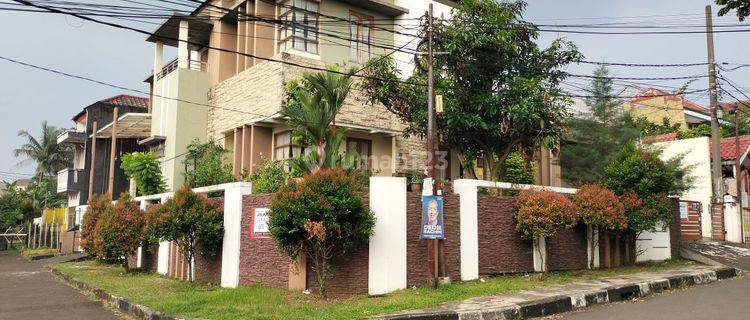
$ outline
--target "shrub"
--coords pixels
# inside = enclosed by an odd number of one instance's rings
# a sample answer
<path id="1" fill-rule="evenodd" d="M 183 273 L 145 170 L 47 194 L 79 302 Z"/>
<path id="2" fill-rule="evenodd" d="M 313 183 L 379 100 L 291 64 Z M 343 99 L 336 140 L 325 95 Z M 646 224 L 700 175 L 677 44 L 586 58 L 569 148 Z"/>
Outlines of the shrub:
<path id="1" fill-rule="evenodd" d="M 98 237 L 97 230 L 99 222 L 101 216 L 115 210 L 110 200 L 110 194 L 105 194 L 103 195 L 95 195 L 89 199 L 87 211 L 84 215 L 81 227 L 81 244 L 85 252 L 92 256 L 99 257 L 102 249 L 101 245 L 101 241 Z"/>
<path id="2" fill-rule="evenodd" d="M 534 183 L 535 177 L 535 171 L 533 166 L 527 164 L 525 160 L 521 154 L 517 152 L 513 152 L 505 159 L 505 174 L 504 181 L 516 184 L 530 184 Z"/>
<path id="3" fill-rule="evenodd" d="M 166 185 L 163 179 L 159 162 L 159 157 L 155 154 L 151 152 L 134 152 L 123 156 L 121 166 L 126 175 L 130 178 L 135 180 L 139 195 L 148 195 L 160 193 L 166 191 Z"/>
<path id="4" fill-rule="evenodd" d="M 302 181 L 291 183 L 281 188 L 271 204 L 270 225 L 270 232 L 279 249 L 292 259 L 296 259 L 300 255 L 307 257 L 312 264 L 320 294 L 325 298 L 326 292 L 326 281 L 332 272 L 331 261 L 350 253 L 368 242 L 374 226 L 374 217 L 367 207 L 363 204 L 356 181 L 341 170 L 323 169 L 317 172 L 305 175 Z"/>
<path id="5" fill-rule="evenodd" d="M 516 228 L 523 238 L 535 241 L 540 237 L 549 237 L 555 234 L 559 229 L 568 229 L 573 227 L 579 222 L 579 215 L 573 202 L 564 195 L 549 191 L 524 190 L 519 193 L 516 205 L 517 210 L 513 217 L 516 222 Z M 547 259 L 542 259 L 543 271 L 547 271 Z M 540 256 L 544 257 L 541 251 Z"/>
<path id="6" fill-rule="evenodd" d="M 584 224 L 598 227 L 607 230 L 622 230 L 627 228 L 627 218 L 625 214 L 625 208 L 613 191 L 596 184 L 588 184 L 581 187 L 577 193 L 572 198 L 577 207 L 579 213 Z"/>
<path id="7" fill-rule="evenodd" d="M 224 158 L 227 152 L 222 146 L 213 141 L 202 143 L 196 139 L 188 146 L 188 150 L 183 163 L 185 166 L 185 176 L 186 184 L 192 187 L 198 187 L 214 185 L 236 181 L 233 175 L 232 165 L 224 162 Z"/>
<path id="8" fill-rule="evenodd" d="M 281 161 L 274 161 L 264 158 L 263 157 L 260 165 L 256 167 L 254 172 L 250 177 L 251 182 L 252 180 L 253 193 L 274 193 L 278 191 L 281 186 L 285 183 L 288 175 L 284 167 L 284 163 Z"/>
<path id="9" fill-rule="evenodd" d="M 101 249 L 99 258 L 105 261 L 114 263 L 118 262 L 122 262 L 127 270 L 127 256 L 134 253 L 141 244 L 142 235 L 144 224 L 144 216 L 137 204 L 130 197 L 127 193 L 123 193 L 114 205 L 113 210 L 108 210 L 99 217 L 97 231 L 98 237 L 101 241 Z"/>
<path id="10" fill-rule="evenodd" d="M 174 197 L 165 202 L 163 206 L 153 210 L 164 214 L 163 219 L 161 236 L 166 240 L 173 241 L 177 244 L 183 254 L 189 261 L 193 261 L 197 248 L 201 249 L 201 254 L 214 256 L 222 245 L 223 233 L 223 215 L 205 196 L 194 193 L 189 186 L 185 185 L 175 193 Z M 188 280 L 193 281 L 192 268 L 188 275 Z"/>
<path id="11" fill-rule="evenodd" d="M 641 201 L 641 205 L 634 207 L 627 213 L 628 222 L 631 230 L 638 234 L 644 231 L 657 231 L 660 227 L 668 226 L 671 224 L 675 208 L 673 202 L 664 194 L 657 194 L 646 197 Z"/>
<path id="12" fill-rule="evenodd" d="M 151 247 L 157 245 L 163 237 L 163 229 L 166 217 L 165 208 L 162 204 L 156 204 L 149 206 L 144 214 L 144 226 L 142 235 L 142 239 L 144 247 Z"/>

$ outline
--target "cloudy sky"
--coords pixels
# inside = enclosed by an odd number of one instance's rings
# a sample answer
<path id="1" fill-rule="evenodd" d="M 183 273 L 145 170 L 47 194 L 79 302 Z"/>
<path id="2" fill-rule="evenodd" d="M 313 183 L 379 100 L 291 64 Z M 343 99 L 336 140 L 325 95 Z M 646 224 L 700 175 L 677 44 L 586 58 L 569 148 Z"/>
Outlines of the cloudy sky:
<path id="1" fill-rule="evenodd" d="M 148 90 L 142 79 L 151 71 L 153 47 L 139 34 L 56 15 L 0 11 L 0 56 L 24 61 L 132 88 Z M 19 167 L 11 151 L 23 142 L 17 136 L 18 130 L 28 130 L 38 135 L 41 122 L 45 120 L 57 127 L 72 127 L 71 117 L 88 104 L 123 92 L 119 90 L 0 61 L 0 181 L 33 172 L 33 166 Z M 626 23 L 630 25 L 669 25 L 681 30 L 702 30 L 690 27 L 704 25 L 704 6 L 710 2 L 693 0 L 639 0 L 617 1 L 585 0 L 530 0 L 525 19 L 540 24 L 593 24 Z M 705 34 L 653 35 L 590 35 L 543 32 L 539 41 L 545 44 L 557 37 L 564 37 L 576 44 L 588 60 L 614 62 L 649 63 L 689 63 L 706 61 Z M 715 34 L 717 62 L 738 63 L 750 63 L 750 32 Z M 706 74 L 706 66 L 677 68 L 640 68 L 612 67 L 613 74 L 622 77 L 676 77 Z M 742 86 L 750 87 L 750 75 L 743 69 L 724 74 Z M 591 74 L 592 65 L 577 65 L 569 69 L 578 74 Z M 736 16 L 715 18 L 715 25 L 737 24 Z M 665 86 L 680 87 L 686 80 L 649 82 Z M 702 78 L 689 86 L 695 89 L 706 88 L 707 80 Z M 706 104 L 705 93 L 690 96 L 697 102 Z M 585 79 L 572 79 L 568 82 L 575 87 L 585 85 Z M 114 0 L 89 0 L 93 2 L 128 4 Z M 133 24 L 141 29 L 153 30 L 153 25 Z"/>

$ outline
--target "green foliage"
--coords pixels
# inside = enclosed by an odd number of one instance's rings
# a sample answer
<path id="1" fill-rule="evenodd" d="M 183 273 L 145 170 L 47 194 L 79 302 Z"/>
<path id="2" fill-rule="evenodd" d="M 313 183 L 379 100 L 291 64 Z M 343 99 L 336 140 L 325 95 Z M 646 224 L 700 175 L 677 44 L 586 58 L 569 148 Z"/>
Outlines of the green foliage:
<path id="1" fill-rule="evenodd" d="M 274 193 L 278 191 L 280 187 L 284 184 L 288 177 L 288 174 L 284 167 L 284 162 L 280 161 L 273 161 L 262 157 L 261 164 L 256 167 L 250 178 L 253 188 L 253 193 Z"/>
<path id="2" fill-rule="evenodd" d="M 515 151 L 529 152 L 543 146 L 555 148 L 564 129 L 562 120 L 567 117 L 566 107 L 571 103 L 558 86 L 566 75 L 562 70 L 564 66 L 581 58 L 581 54 L 573 44 L 560 39 L 554 40 L 548 48 L 540 48 L 536 41 L 538 34 L 533 24 L 523 21 L 522 16 L 526 6 L 523 1 L 510 2 L 467 0 L 459 2 L 448 21 L 437 21 L 434 30 L 439 48 L 449 53 L 441 56 L 436 60 L 435 93 L 444 96 L 444 112 L 438 115 L 437 122 L 441 146 L 457 151 L 464 167 L 468 167 L 470 160 L 480 158 L 487 160 L 484 166 L 485 180 L 505 179 L 505 161 L 508 155 Z M 378 102 L 397 115 L 407 124 L 405 134 L 410 135 L 425 135 L 427 130 L 426 91 L 423 87 L 412 83 L 427 83 L 427 73 L 419 68 L 405 83 L 400 80 L 394 61 L 389 57 L 378 57 L 369 61 L 364 72 L 366 76 L 360 86 L 373 103 Z M 523 25 L 525 28 L 508 28 L 507 25 Z"/>
<path id="3" fill-rule="evenodd" d="M 624 206 L 614 192 L 599 185 L 593 184 L 588 184 L 580 187 L 577 193 L 573 195 L 572 199 L 576 206 L 581 217 L 582 222 L 587 225 L 598 227 L 605 230 L 623 230 L 627 228 L 628 222 Z"/>
<path id="4" fill-rule="evenodd" d="M 220 252 L 223 236 L 223 213 L 216 208 L 205 196 L 194 193 L 189 186 L 185 185 L 175 193 L 173 197 L 156 210 L 165 216 L 162 217 L 160 238 L 176 243 L 185 257 L 191 262 L 199 248 L 200 253 L 213 256 Z M 193 281 L 193 273 L 189 272 L 188 280 Z"/>
<path id="5" fill-rule="evenodd" d="M 633 145 L 626 145 L 606 168 L 603 184 L 621 197 L 621 202 L 625 205 L 629 228 L 637 233 L 642 231 L 653 230 L 661 222 L 670 224 L 674 208 L 667 196 L 678 196 L 690 188 L 693 179 L 690 175 L 691 166 L 683 166 L 681 156 L 664 161 L 659 159 L 660 151 L 654 150 L 640 149 Z"/>
<path id="6" fill-rule="evenodd" d="M 622 148 L 606 167 L 604 172 L 603 185 L 618 194 L 622 194 L 627 190 L 631 189 L 642 199 L 655 194 L 662 194 L 678 196 L 683 192 L 689 189 L 693 179 L 689 174 L 693 167 L 681 165 L 683 157 L 679 156 L 666 161 L 660 160 L 661 151 L 639 148 L 631 143 Z"/>
<path id="7" fill-rule="evenodd" d="M 680 123 L 671 123 L 670 119 L 666 117 L 663 118 L 661 124 L 657 124 L 652 122 L 648 120 L 644 117 L 640 117 L 634 118 L 630 115 L 629 125 L 635 127 L 641 132 L 643 136 L 658 135 L 672 133 L 676 133 L 680 132 L 681 128 Z"/>
<path id="8" fill-rule="evenodd" d="M 300 181 L 296 181 L 286 185 L 278 192 L 271 205 L 270 232 L 280 251 L 293 259 L 299 256 L 307 257 L 313 268 L 320 293 L 325 297 L 325 284 L 333 269 L 331 261 L 353 252 L 368 241 L 374 226 L 374 217 L 362 201 L 357 182 L 343 171 L 323 169 L 307 175 Z"/>
<path id="9" fill-rule="evenodd" d="M 323 168 L 342 168 L 351 169 L 357 166 L 357 155 L 347 154 L 341 154 L 341 145 L 348 131 L 347 128 L 333 126 L 336 117 L 343 105 L 352 87 L 351 75 L 357 70 L 351 69 L 344 75 L 335 72 L 315 73 L 305 73 L 302 79 L 290 82 L 287 87 L 285 102 L 282 109 L 282 114 L 289 118 L 288 123 L 293 129 L 294 140 L 302 145 L 311 146 L 315 149 L 308 154 L 289 161 L 290 165 L 293 171 L 301 173 L 313 172 Z M 330 69 L 337 72 L 336 68 Z"/>
<path id="10" fill-rule="evenodd" d="M 133 152 L 122 157 L 122 162 L 121 166 L 125 173 L 128 177 L 135 180 L 139 195 L 149 195 L 161 193 L 166 190 L 166 184 L 163 179 L 159 162 L 159 157 L 155 154 L 151 152 Z"/>
<path id="11" fill-rule="evenodd" d="M 235 181 L 233 174 L 232 165 L 224 162 L 224 158 L 227 152 L 224 148 L 213 141 L 202 143 L 196 139 L 188 146 L 187 153 L 183 162 L 185 166 L 185 174 L 186 184 L 192 187 L 200 187 L 221 184 Z"/>
<path id="12" fill-rule="evenodd" d="M 37 166 L 36 171 L 37 179 L 46 176 L 55 176 L 57 171 L 71 166 L 73 157 L 73 150 L 70 145 L 57 143 L 57 137 L 63 130 L 47 124 L 44 120 L 41 125 L 41 133 L 38 138 L 33 136 L 29 131 L 25 130 L 19 131 L 18 136 L 27 141 L 18 148 L 14 150 L 14 157 L 25 157 L 18 165 L 23 165 L 33 161 Z"/>
<path id="13" fill-rule="evenodd" d="M 18 227 L 25 222 L 29 222 L 34 216 L 25 217 L 22 208 L 22 204 L 26 202 L 24 192 L 16 187 L 16 183 L 10 183 L 5 185 L 3 193 L 0 197 L 0 229 L 3 230 L 10 228 Z"/>
<path id="14" fill-rule="evenodd" d="M 421 184 L 423 183 L 426 176 L 421 170 L 415 170 L 410 174 L 409 178 L 409 182 L 413 184 Z"/>
<path id="15" fill-rule="evenodd" d="M 166 217 L 164 205 L 160 204 L 153 204 L 147 208 L 144 214 L 144 223 L 142 236 L 142 240 L 144 247 L 156 247 L 163 238 L 163 231 Z"/>
<path id="16" fill-rule="evenodd" d="M 637 139 L 641 134 L 640 129 L 626 113 L 622 112 L 622 103 L 613 91 L 613 84 L 609 71 L 604 65 L 594 71 L 595 78 L 591 80 L 589 87 L 592 96 L 585 100 L 587 109 L 585 113 L 567 120 L 569 131 L 564 138 L 566 142 L 560 149 L 560 164 L 562 168 L 562 177 L 569 185 L 576 186 L 598 182 L 601 178 L 605 166 L 622 146 Z"/>
<path id="17" fill-rule="evenodd" d="M 137 203 L 134 202 L 127 193 L 122 193 L 121 197 L 117 200 L 112 209 L 104 211 L 97 220 L 97 226 L 95 229 L 98 234 L 97 237 L 101 242 L 101 250 L 97 252 L 100 259 L 107 262 L 121 262 L 127 269 L 127 256 L 133 254 L 141 244 L 144 221 L 144 215 Z"/>
<path id="18" fill-rule="evenodd" d="M 517 184 L 533 184 L 535 180 L 535 171 L 533 166 L 526 161 L 520 153 L 516 152 L 509 155 L 505 162 L 506 171 L 505 182 Z"/>
<path id="19" fill-rule="evenodd" d="M 84 215 L 81 227 L 81 244 L 85 252 L 92 256 L 99 257 L 103 255 L 103 245 L 98 232 L 99 224 L 100 219 L 104 216 L 113 214 L 114 207 L 111 202 L 109 193 L 102 195 L 95 195 L 89 199 L 87 211 Z"/>
<path id="20" fill-rule="evenodd" d="M 733 10 L 736 10 L 736 14 L 739 20 L 740 21 L 744 21 L 745 17 L 750 16 L 750 0 L 715 0 L 715 3 L 721 7 L 718 12 L 718 16 L 723 16 Z"/>
<path id="21" fill-rule="evenodd" d="M 687 139 L 699 137 L 711 137 L 711 127 L 706 124 L 700 124 L 700 125 L 692 129 L 681 131 L 678 134 L 679 139 Z"/>
<path id="22" fill-rule="evenodd" d="M 564 195 L 550 191 L 524 190 L 519 193 L 516 204 L 517 210 L 514 215 L 514 219 L 516 223 L 516 229 L 524 239 L 531 239 L 539 237 L 549 237 L 555 234 L 559 229 L 568 229 L 573 227 L 579 222 L 579 215 L 574 203 Z"/>
<path id="23" fill-rule="evenodd" d="M 723 119 L 727 122 L 721 125 L 721 133 L 722 137 L 735 137 L 735 121 L 739 121 L 739 135 L 745 135 L 750 134 L 750 110 L 745 103 L 741 103 L 740 110 L 741 111 L 737 112 L 725 113 Z"/>

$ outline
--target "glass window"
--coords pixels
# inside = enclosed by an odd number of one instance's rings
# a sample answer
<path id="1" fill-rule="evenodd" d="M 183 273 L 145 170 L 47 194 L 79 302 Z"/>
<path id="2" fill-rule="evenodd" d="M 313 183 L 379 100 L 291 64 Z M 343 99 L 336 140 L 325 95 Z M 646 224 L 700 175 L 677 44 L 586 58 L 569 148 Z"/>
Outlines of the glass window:
<path id="1" fill-rule="evenodd" d="M 282 26 L 279 30 L 279 46 L 280 50 L 285 51 L 291 49 L 317 54 L 318 52 L 318 13 L 319 6 L 317 0 L 288 0 L 280 2 L 280 7 L 281 13 L 278 18 L 284 22 Z"/>
<path id="2" fill-rule="evenodd" d="M 353 12 L 350 12 L 350 61 L 361 63 L 369 60 L 371 53 L 371 44 L 372 26 L 374 19 L 372 16 L 365 15 Z"/>
<path id="3" fill-rule="evenodd" d="M 359 163 L 357 167 L 362 169 L 369 170 L 371 166 L 372 148 L 372 141 L 363 139 L 347 138 L 347 147 L 346 149 L 347 153 L 353 153 L 357 154 L 360 159 Z"/>
<path id="4" fill-rule="evenodd" d="M 309 147 L 305 147 L 295 143 L 292 140 L 291 130 L 275 134 L 274 160 L 282 160 L 299 157 L 300 156 L 309 153 L 310 149 Z"/>

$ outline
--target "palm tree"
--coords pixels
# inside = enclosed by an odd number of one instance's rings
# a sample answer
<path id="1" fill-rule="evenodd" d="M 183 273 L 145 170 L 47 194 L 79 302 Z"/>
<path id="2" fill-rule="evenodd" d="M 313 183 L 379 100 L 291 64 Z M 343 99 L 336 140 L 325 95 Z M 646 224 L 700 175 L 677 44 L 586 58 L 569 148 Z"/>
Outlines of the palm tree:
<path id="1" fill-rule="evenodd" d="M 39 182 L 41 182 L 42 177 L 55 175 L 57 171 L 68 167 L 72 161 L 72 151 L 69 146 L 62 144 L 58 144 L 57 137 L 63 130 L 49 125 L 43 120 L 41 134 L 37 139 L 26 130 L 19 131 L 18 136 L 24 138 L 28 141 L 13 151 L 16 157 L 24 157 L 24 159 L 18 163 L 19 166 L 27 164 L 34 161 L 37 165 L 35 173 Z"/>
<path id="2" fill-rule="evenodd" d="M 352 86 L 352 76 L 355 70 L 351 69 L 345 74 L 341 74 L 335 68 L 330 71 L 323 73 L 306 73 L 300 83 L 292 83 L 289 90 L 291 92 L 283 109 L 282 114 L 289 118 L 289 125 L 295 129 L 295 133 L 302 138 L 303 142 L 317 148 L 310 155 L 317 163 L 317 167 L 311 171 L 316 171 L 321 168 L 331 168 L 341 161 L 338 151 L 347 131 L 343 128 L 337 129 L 335 125 L 335 117 L 342 108 Z"/>

